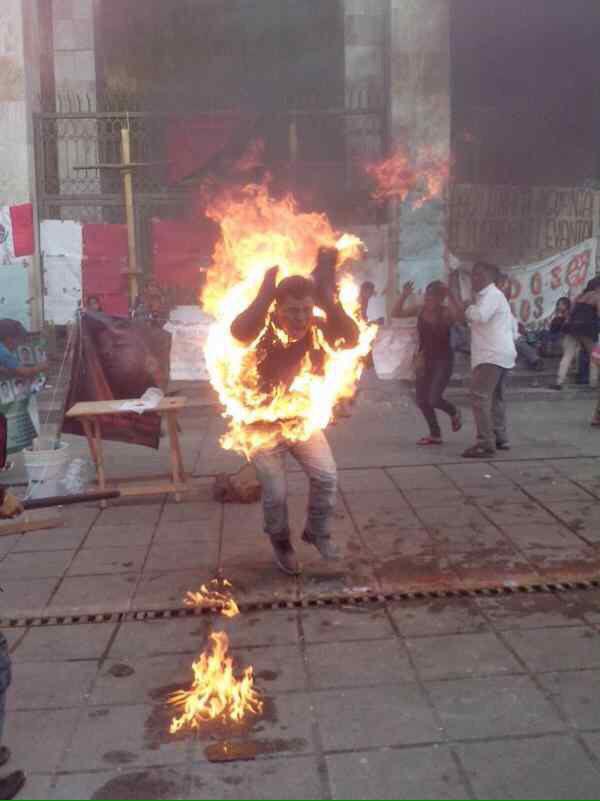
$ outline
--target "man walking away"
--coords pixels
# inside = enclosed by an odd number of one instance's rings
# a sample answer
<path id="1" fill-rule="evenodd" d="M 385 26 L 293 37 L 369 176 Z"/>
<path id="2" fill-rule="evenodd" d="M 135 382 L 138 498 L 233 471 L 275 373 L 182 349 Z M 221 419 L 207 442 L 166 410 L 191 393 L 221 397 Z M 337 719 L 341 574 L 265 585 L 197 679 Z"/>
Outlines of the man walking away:
<path id="1" fill-rule="evenodd" d="M 506 427 L 505 384 L 508 371 L 515 366 L 516 352 L 513 334 L 513 321 L 509 304 L 504 294 L 495 284 L 498 271 L 495 266 L 484 262 L 477 262 L 472 270 L 472 284 L 476 299 L 463 311 L 455 297 L 450 299 L 458 315 L 462 315 L 469 325 L 471 332 L 471 399 L 477 430 L 477 443 L 461 454 L 466 458 L 484 458 L 493 455 L 497 449 L 506 450 L 510 448 Z"/>

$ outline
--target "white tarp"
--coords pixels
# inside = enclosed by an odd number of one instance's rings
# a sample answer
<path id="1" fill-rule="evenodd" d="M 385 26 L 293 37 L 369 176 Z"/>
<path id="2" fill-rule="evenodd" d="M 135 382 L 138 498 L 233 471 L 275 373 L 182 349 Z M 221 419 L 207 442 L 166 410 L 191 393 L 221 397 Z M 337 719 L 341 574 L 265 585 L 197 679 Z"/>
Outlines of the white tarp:
<path id="1" fill-rule="evenodd" d="M 215 320 L 196 306 L 181 306 L 172 310 L 169 321 L 164 328 L 172 337 L 170 360 L 170 379 L 174 381 L 208 381 L 209 377 L 204 354 L 204 347 L 210 326 Z"/>
<path id="2" fill-rule="evenodd" d="M 40 227 L 41 248 L 44 278 L 44 288 L 45 298 L 44 307 L 45 319 L 56 324 L 63 325 L 73 321 L 82 300 L 82 267 L 83 239 L 81 223 L 73 221 L 43 220 Z"/>
<path id="3" fill-rule="evenodd" d="M 379 329 L 372 352 L 375 370 L 378 378 L 385 380 L 414 380 L 414 370 L 413 363 L 417 345 L 417 333 L 416 320 L 394 319 L 388 325 Z"/>

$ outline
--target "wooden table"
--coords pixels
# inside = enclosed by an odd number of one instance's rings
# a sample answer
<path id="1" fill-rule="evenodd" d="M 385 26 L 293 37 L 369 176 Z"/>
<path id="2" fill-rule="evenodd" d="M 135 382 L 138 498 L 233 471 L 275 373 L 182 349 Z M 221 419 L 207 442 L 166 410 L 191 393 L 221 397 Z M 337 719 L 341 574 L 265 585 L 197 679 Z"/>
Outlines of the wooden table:
<path id="1" fill-rule="evenodd" d="M 124 495 L 136 496 L 174 493 L 176 502 L 181 500 L 181 493 L 187 489 L 185 472 L 178 434 L 177 415 L 188 404 L 185 397 L 164 398 L 155 408 L 141 413 L 154 412 L 166 418 L 170 448 L 171 480 L 155 480 L 143 482 L 137 480 L 131 483 L 116 482 L 108 482 L 106 478 L 103 455 L 101 421 L 101 417 L 109 414 L 114 415 L 130 414 L 133 412 L 120 410 L 124 403 L 136 403 L 136 398 L 132 401 L 122 400 L 90 402 L 81 402 L 74 405 L 65 415 L 70 418 L 77 418 L 81 424 L 87 437 L 90 452 L 96 468 L 98 485 L 101 491 L 115 487 Z M 106 501 L 102 501 L 101 506 L 106 507 Z"/>

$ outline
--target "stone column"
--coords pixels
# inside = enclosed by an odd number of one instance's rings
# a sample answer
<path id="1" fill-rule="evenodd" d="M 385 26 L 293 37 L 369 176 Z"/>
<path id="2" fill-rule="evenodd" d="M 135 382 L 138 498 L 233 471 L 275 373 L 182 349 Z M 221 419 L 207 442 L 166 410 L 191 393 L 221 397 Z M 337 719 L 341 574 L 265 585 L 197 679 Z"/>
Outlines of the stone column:
<path id="1" fill-rule="evenodd" d="M 391 0 L 390 37 L 390 149 L 399 146 L 407 149 L 418 168 L 420 152 L 427 147 L 444 159 L 450 159 L 450 0 Z M 429 281 L 444 277 L 447 270 L 446 235 L 447 197 L 427 202 L 421 209 L 412 209 L 408 203 L 398 204 L 391 210 L 390 226 L 395 253 L 392 257 L 397 265 L 396 289 L 407 280 L 414 280 L 417 288 L 422 289 Z"/>
<path id="2" fill-rule="evenodd" d="M 367 256 L 356 269 L 357 280 L 373 280 L 378 293 L 369 310 L 375 318 L 385 314 L 385 291 L 388 281 L 387 226 L 381 221 L 377 224 L 374 218 L 369 220 L 364 163 L 380 161 L 384 153 L 386 134 L 386 40 L 386 26 L 389 0 L 344 0 L 345 98 L 346 113 L 345 126 L 345 137 L 347 160 L 347 190 L 356 195 L 358 201 L 354 216 L 361 220 L 362 224 L 353 223 L 352 230 L 361 238 L 368 248 Z"/>
<path id="3" fill-rule="evenodd" d="M 39 56 L 36 5 L 26 0 L 3 0 L 0 15 L 0 205 L 12 205 L 29 202 L 35 203 L 35 169 L 32 116 L 39 101 Z M 0 317 L 13 317 L 21 320 L 27 327 L 38 328 L 41 322 L 41 296 L 39 274 L 39 261 L 36 255 L 3 267 L 3 304 L 0 308 Z"/>

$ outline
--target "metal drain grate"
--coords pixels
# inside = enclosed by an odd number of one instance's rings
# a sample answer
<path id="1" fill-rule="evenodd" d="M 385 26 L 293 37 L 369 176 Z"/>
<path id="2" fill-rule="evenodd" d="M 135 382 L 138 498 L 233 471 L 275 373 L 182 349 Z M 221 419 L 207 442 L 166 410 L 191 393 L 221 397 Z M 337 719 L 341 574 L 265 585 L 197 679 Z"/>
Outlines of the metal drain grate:
<path id="1" fill-rule="evenodd" d="M 343 593 L 327 595 L 311 596 L 297 600 L 265 600 L 238 604 L 241 612 L 272 611 L 286 609 L 306 609 L 322 607 L 335 607 L 339 608 L 395 602 L 500 596 L 523 594 L 554 594 L 572 591 L 588 591 L 600 588 L 600 578 L 583 581 L 507 586 L 503 585 L 466 589 L 431 590 L 383 593 L 379 592 Z M 216 605 L 198 608 L 176 607 L 154 610 L 136 610 L 56 616 L 19 617 L 0 620 L 0 628 L 18 628 L 90 624 L 112 622 L 126 622 L 177 619 L 208 616 L 219 612 L 220 608 Z"/>

